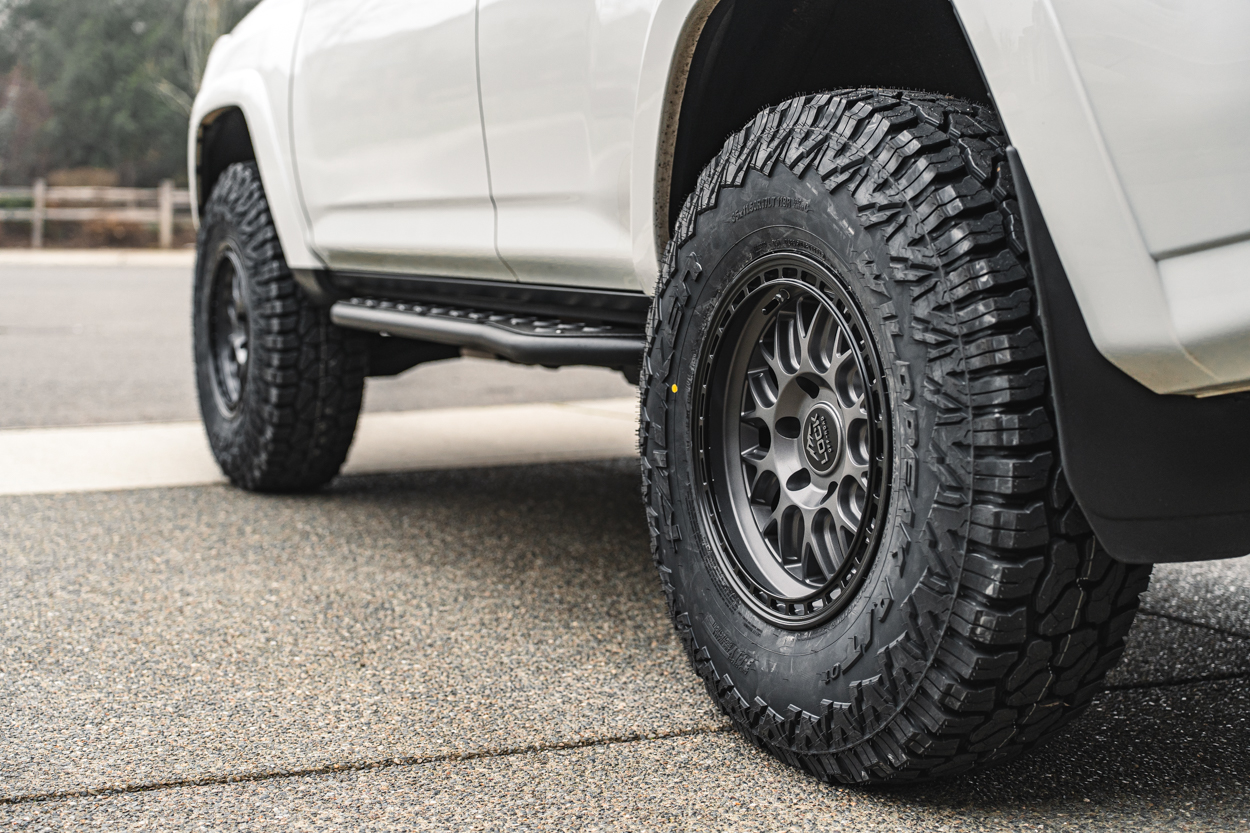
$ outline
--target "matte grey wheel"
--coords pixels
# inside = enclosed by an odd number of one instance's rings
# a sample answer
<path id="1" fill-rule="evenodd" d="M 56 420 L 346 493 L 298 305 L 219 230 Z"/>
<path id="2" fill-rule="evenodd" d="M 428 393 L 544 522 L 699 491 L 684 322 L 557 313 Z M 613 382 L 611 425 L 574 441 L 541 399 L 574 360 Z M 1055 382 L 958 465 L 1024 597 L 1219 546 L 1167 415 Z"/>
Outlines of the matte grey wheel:
<path id="1" fill-rule="evenodd" d="M 797 256 L 766 256 L 745 272 L 715 326 L 716 337 L 708 343 L 697 411 L 707 486 L 703 491 L 707 519 L 732 545 L 720 550 L 731 556 L 730 572 L 737 578 L 738 591 L 767 618 L 785 627 L 807 627 L 836 613 L 851 599 L 875 550 L 890 454 L 888 419 L 878 355 L 858 307 L 836 277 L 820 263 Z"/>
<path id="2" fill-rule="evenodd" d="M 238 410 L 247 376 L 250 327 L 247 293 L 244 284 L 244 273 L 237 249 L 228 242 L 223 242 L 211 280 L 210 295 L 212 299 L 209 320 L 214 401 L 225 416 L 233 416 Z"/>

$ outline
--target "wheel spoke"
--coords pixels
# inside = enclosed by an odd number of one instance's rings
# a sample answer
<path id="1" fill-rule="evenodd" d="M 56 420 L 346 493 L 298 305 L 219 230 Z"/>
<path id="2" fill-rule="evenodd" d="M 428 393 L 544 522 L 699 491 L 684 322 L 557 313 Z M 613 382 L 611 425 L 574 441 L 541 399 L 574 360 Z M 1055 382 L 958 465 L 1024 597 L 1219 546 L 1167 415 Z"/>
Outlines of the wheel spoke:
<path id="1" fill-rule="evenodd" d="M 831 364 L 831 370 L 825 375 L 836 396 L 839 406 L 845 411 L 855 411 L 857 417 L 862 410 L 866 414 L 865 388 L 858 361 L 853 354 L 848 352 L 835 355 Z M 841 349 L 848 344 L 844 331 L 839 331 L 837 348 Z"/>
<path id="2" fill-rule="evenodd" d="M 803 339 L 797 315 L 789 310 L 777 315 L 773 343 L 773 355 L 771 365 L 778 376 L 778 380 L 789 379 L 798 373 L 802 363 Z"/>
<path id="3" fill-rule="evenodd" d="M 802 580 L 822 584 L 834 575 L 837 564 L 843 560 L 839 557 L 833 530 L 832 516 L 826 509 L 809 509 L 804 512 L 805 536 L 801 574 L 795 576 Z"/>
<path id="4" fill-rule="evenodd" d="M 831 312 L 822 305 L 818 305 L 811 318 L 806 337 L 806 346 L 804 353 L 808 365 L 818 375 L 825 375 L 832 365 L 835 353 L 836 337 L 841 332 Z"/>
<path id="5" fill-rule="evenodd" d="M 840 462 L 832 477 L 839 486 L 849 477 L 866 489 L 870 467 L 869 463 L 856 460 L 850 449 L 845 449 Z"/>
<path id="6" fill-rule="evenodd" d="M 226 337 L 233 360 L 242 368 L 246 363 L 248 356 L 247 346 L 248 336 L 246 299 L 243 290 L 241 276 L 236 272 L 230 276 L 230 301 L 226 306 L 226 313 L 229 329 Z"/>
<path id="7" fill-rule="evenodd" d="M 741 455 L 744 462 L 748 464 L 753 471 L 746 479 L 746 487 L 753 503 L 766 503 L 771 506 L 771 497 L 759 493 L 762 486 L 761 480 L 767 475 L 771 474 L 774 479 L 780 482 L 777 472 L 776 462 L 772 448 L 767 448 L 757 445 L 743 451 Z"/>
<path id="8" fill-rule="evenodd" d="M 235 361 L 239 366 L 241 371 L 247 363 L 248 357 L 247 334 L 243 332 L 234 332 L 229 338 Z"/>
<path id="9" fill-rule="evenodd" d="M 774 413 L 779 391 L 777 381 L 767 368 L 758 368 L 748 371 L 747 388 L 749 402 L 744 403 L 745 407 L 742 412 L 742 417 L 760 420 L 766 424 L 771 425 L 775 417 Z"/>
<path id="10" fill-rule="evenodd" d="M 806 526 L 803 508 L 795 502 L 786 489 L 781 488 L 775 507 L 767 516 L 761 527 L 765 537 L 772 546 L 776 556 L 783 566 L 796 566 L 801 564 L 802 550 L 806 537 Z"/>
<path id="11" fill-rule="evenodd" d="M 834 357 L 840 363 L 852 354 L 853 350 L 853 346 L 848 334 L 844 328 L 839 327 L 837 333 L 834 346 Z"/>
<path id="12" fill-rule="evenodd" d="M 766 516 L 764 526 L 768 528 L 774 527 L 779 524 L 787 509 L 793 506 L 793 501 L 783 488 L 777 499 L 776 504 L 769 512 Z"/>
<path id="13" fill-rule="evenodd" d="M 834 536 L 841 555 L 841 560 L 845 560 L 846 553 L 850 551 L 853 542 L 858 531 L 858 526 L 850 526 L 839 518 L 835 525 L 836 529 Z"/>
<path id="14" fill-rule="evenodd" d="M 863 386 L 858 368 L 853 361 L 849 361 L 847 371 L 848 378 L 847 397 L 841 408 L 848 419 L 865 418 L 867 414 L 867 402 L 866 391 Z"/>
<path id="15" fill-rule="evenodd" d="M 860 525 L 867 497 L 867 491 L 864 483 L 852 477 L 848 476 L 838 484 L 836 496 L 834 502 L 834 514 L 840 525 L 849 529 L 853 535 Z"/>
<path id="16" fill-rule="evenodd" d="M 849 548 L 848 542 L 844 540 L 840 533 L 840 526 L 837 520 L 836 512 L 830 514 L 827 528 L 825 532 L 825 539 L 828 549 L 828 556 L 830 563 L 830 577 L 834 574 L 841 565 L 846 561 Z"/>
<path id="17" fill-rule="evenodd" d="M 213 370 L 220 402 L 226 411 L 232 411 L 238 404 L 246 377 L 249 354 L 249 320 L 246 291 L 241 268 L 236 258 L 227 254 L 217 265 L 212 282 L 213 311 L 210 326 L 212 334 L 214 358 Z"/>
<path id="18" fill-rule="evenodd" d="M 794 512 L 795 508 L 794 501 L 785 489 L 781 488 L 774 507 L 761 518 L 760 529 L 773 547 L 773 551 L 780 562 L 785 562 L 784 547 L 785 549 L 786 522 Z"/>

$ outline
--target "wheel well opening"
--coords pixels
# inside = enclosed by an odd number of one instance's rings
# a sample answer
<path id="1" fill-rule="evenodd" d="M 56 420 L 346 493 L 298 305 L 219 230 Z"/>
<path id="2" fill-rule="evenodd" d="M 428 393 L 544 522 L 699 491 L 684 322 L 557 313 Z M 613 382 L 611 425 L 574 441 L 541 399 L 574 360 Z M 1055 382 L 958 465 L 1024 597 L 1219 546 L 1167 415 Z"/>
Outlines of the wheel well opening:
<path id="1" fill-rule="evenodd" d="M 217 180 L 228 167 L 237 162 L 254 161 L 256 157 L 245 118 L 241 109 L 237 107 L 228 107 L 210 114 L 201 122 L 198 130 L 196 171 L 198 183 L 197 193 L 199 208 L 203 208 Z"/>
<path id="2" fill-rule="evenodd" d="M 793 0 L 784 4 L 771 0 L 722 0 L 710 14 L 700 34 L 685 82 L 673 152 L 667 207 L 660 243 L 668 240 L 686 196 L 694 190 L 700 170 L 717 154 L 727 137 L 747 123 L 759 110 L 804 93 L 852 87 L 873 87 L 927 90 L 990 105 L 990 95 L 950 0 Z"/>

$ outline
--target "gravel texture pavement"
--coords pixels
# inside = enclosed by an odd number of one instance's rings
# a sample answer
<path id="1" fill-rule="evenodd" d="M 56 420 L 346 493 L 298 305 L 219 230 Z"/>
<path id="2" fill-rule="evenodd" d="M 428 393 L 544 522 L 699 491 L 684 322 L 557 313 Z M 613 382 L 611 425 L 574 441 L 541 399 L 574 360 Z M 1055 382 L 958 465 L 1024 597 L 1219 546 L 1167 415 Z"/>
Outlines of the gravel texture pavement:
<path id="1" fill-rule="evenodd" d="M 222 487 L 0 498 L 0 633 L 6 730 L 0 738 L 0 797 L 0 821 L 21 827 L 100 826 L 266 829 L 281 821 L 295 827 L 709 829 L 1031 829 L 1244 829 L 1250 813 L 1250 640 L 1235 630 L 1150 614 L 1139 617 L 1126 656 L 1090 715 L 1043 751 L 1008 766 L 920 790 L 866 792 L 824 787 L 745 746 L 712 710 L 670 631 L 650 563 L 632 461 L 343 478 L 323 494 L 299 497 L 257 496 Z M 1223 565 L 1234 593 L 1250 593 L 1250 558 Z M 1151 592 L 1153 609 L 1182 603 L 1163 582 Z"/>
<path id="2" fill-rule="evenodd" d="M 487 750 L 501 750 L 722 726 L 672 636 L 653 574 L 637 495 L 636 464 L 625 462 L 352 479 L 313 497 L 261 497 L 222 487 L 2 500 L 1 635 L 7 727 L 0 744 L 0 789 L 5 794 L 38 794 Z"/>
<path id="3" fill-rule="evenodd" d="M 1206 625 L 1250 638 L 1250 594 L 1247 590 L 1249 571 L 1246 558 L 1221 561 L 1156 565 L 1152 574 L 1151 590 L 1142 599 L 1143 609 L 1172 616 L 1182 620 Z"/>

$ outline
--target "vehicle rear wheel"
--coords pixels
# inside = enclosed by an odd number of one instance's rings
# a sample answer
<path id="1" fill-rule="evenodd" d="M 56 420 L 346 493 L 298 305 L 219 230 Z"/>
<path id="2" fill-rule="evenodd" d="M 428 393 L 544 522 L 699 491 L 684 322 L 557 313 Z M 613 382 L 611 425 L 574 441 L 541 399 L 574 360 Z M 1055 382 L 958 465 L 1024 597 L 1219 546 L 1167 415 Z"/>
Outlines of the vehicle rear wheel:
<path id="1" fill-rule="evenodd" d="M 988 109 L 939 96 L 863 89 L 803 97 L 762 112 L 706 167 L 677 220 L 650 323 L 641 382 L 644 489 L 654 553 L 675 625 L 710 693 L 740 731 L 761 748 L 825 780 L 860 783 L 913 780 L 1007 759 L 1047 739 L 1085 709 L 1119 655 L 1151 568 L 1118 564 L 1099 546 L 1064 482 L 1049 411 L 1045 358 L 1023 237 L 1000 128 Z"/>
<path id="2" fill-rule="evenodd" d="M 197 387 L 201 412 L 215 459 L 232 482 L 242 488 L 259 491 L 301 491 L 320 487 L 337 473 L 348 453 L 361 405 L 368 355 L 363 335 L 332 325 L 327 310 L 314 305 L 298 287 L 285 262 L 255 163 L 236 163 L 222 174 L 205 206 L 198 238 L 193 304 L 193 332 Z"/>

